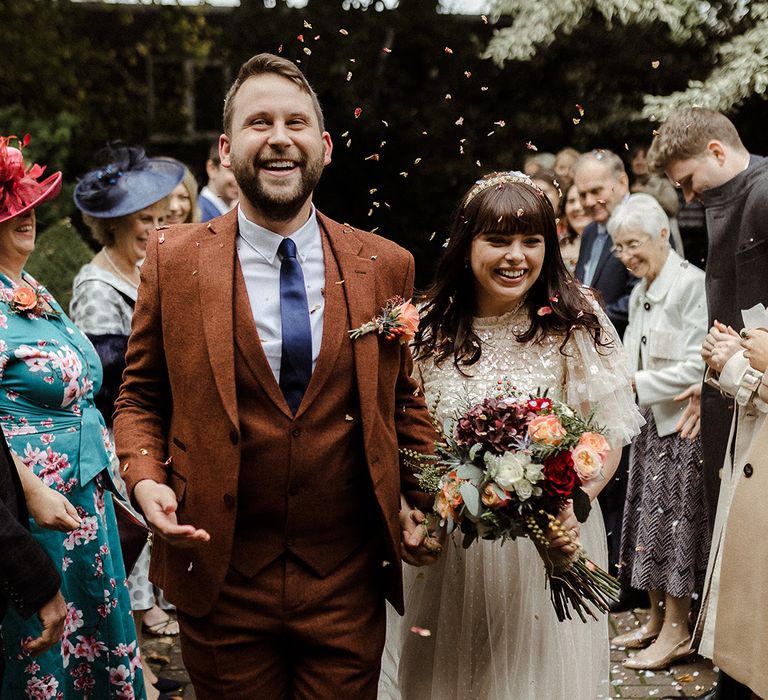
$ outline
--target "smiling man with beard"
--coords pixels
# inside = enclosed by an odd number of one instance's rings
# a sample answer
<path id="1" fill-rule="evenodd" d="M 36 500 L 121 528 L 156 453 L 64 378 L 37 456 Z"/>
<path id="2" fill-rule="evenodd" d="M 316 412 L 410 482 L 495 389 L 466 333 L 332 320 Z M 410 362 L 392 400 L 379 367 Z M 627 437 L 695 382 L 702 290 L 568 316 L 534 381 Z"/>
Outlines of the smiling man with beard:
<path id="1" fill-rule="evenodd" d="M 199 700 L 270 698 L 375 698 L 385 629 L 385 596 L 402 612 L 401 559 L 417 564 L 433 562 L 439 545 L 424 537 L 423 514 L 410 506 L 430 507 L 408 468 L 400 462 L 398 447 L 431 453 L 435 436 L 425 403 L 411 377 L 412 362 L 409 347 L 373 332 L 352 341 L 349 331 L 373 319 L 393 297 L 411 298 L 413 280 L 413 256 L 386 239 L 335 222 L 315 210 L 311 195 L 333 153 L 317 98 L 298 67 L 283 58 L 261 53 L 244 64 L 225 100 L 220 162 L 234 171 L 242 196 L 236 209 L 205 224 L 181 225 L 150 240 L 115 420 L 117 449 L 125 482 L 156 533 L 151 576 L 178 608 L 183 656 Z"/>

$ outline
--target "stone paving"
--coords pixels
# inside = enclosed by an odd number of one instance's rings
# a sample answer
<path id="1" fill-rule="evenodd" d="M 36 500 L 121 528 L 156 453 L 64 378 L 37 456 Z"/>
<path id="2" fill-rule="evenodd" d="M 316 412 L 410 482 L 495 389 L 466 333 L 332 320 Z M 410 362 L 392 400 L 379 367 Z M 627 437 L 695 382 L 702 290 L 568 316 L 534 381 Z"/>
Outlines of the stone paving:
<path id="1" fill-rule="evenodd" d="M 628 698 L 695 697 L 709 690 L 717 677 L 709 662 L 697 656 L 683 663 L 676 664 L 668 670 L 653 672 L 633 671 L 624 668 L 621 663 L 626 656 L 624 650 L 611 645 L 611 677 L 609 694 L 597 697 L 610 698 Z M 144 647 L 145 655 L 158 675 L 176 679 L 185 683 L 183 691 L 175 697 L 185 700 L 195 700 L 195 695 L 181 660 L 177 637 L 148 637 Z M 630 630 L 644 623 L 647 616 L 645 611 L 638 610 L 610 616 L 611 636 Z"/>

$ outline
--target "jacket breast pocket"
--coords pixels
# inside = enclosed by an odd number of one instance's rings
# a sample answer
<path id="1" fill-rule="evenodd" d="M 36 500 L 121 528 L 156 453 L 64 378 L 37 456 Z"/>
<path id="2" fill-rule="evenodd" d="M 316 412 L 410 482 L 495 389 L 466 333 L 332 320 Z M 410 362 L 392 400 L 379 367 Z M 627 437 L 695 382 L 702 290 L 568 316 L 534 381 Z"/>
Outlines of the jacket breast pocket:
<path id="1" fill-rule="evenodd" d="M 670 330 L 652 330 L 649 334 L 649 357 L 666 360 L 681 360 L 685 358 L 684 351 L 684 342 L 681 332 Z"/>
<path id="2" fill-rule="evenodd" d="M 750 272 L 758 273 L 764 276 L 768 263 L 768 240 L 762 240 L 736 251 L 735 256 L 736 266 L 740 275 Z"/>

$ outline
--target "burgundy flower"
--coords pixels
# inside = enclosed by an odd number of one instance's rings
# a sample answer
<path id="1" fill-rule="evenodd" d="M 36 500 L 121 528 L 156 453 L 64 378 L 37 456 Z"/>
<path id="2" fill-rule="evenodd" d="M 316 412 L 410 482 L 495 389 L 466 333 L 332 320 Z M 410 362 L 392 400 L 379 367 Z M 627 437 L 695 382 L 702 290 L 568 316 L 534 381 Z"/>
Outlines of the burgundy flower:
<path id="1" fill-rule="evenodd" d="M 554 455 L 544 460 L 544 473 L 545 479 L 543 483 L 544 490 L 552 496 L 566 498 L 570 497 L 576 487 L 582 485 L 575 471 L 573 459 L 569 450 L 565 450 Z"/>
<path id="2" fill-rule="evenodd" d="M 513 450 L 517 441 L 526 435 L 528 422 L 532 417 L 526 405 L 508 400 L 491 398 L 472 407 L 457 421 L 454 436 L 458 443 L 467 445 L 480 444 L 487 450 L 498 455 Z"/>

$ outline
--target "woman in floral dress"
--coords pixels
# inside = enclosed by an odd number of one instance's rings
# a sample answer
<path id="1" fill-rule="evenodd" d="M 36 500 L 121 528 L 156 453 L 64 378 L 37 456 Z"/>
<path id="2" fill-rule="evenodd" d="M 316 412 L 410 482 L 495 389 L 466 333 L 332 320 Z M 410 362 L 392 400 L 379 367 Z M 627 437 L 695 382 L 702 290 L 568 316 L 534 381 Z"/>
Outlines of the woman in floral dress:
<path id="1" fill-rule="evenodd" d="M 24 698 L 66 700 L 83 698 L 131 700 L 144 698 L 144 687 L 111 494 L 109 468 L 113 453 L 106 428 L 92 398 L 102 379 L 100 361 L 88 339 L 78 330 L 47 291 L 22 269 L 35 245 L 35 205 L 54 195 L 24 170 L 21 152 L 0 138 L 0 425 L 15 456 L 49 487 L 65 494 L 80 516 L 80 527 L 67 533 L 44 530 L 31 523 L 32 532 L 61 571 L 63 596 L 67 602 L 67 617 L 61 643 L 34 659 L 25 651 L 24 640 L 39 635 L 40 623 L 34 618 L 25 621 L 11 609 L 2 622 L 6 666 L 1 697 L 8 700 Z"/>

